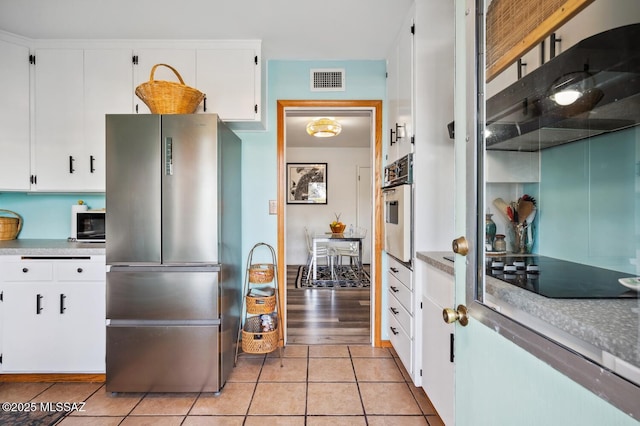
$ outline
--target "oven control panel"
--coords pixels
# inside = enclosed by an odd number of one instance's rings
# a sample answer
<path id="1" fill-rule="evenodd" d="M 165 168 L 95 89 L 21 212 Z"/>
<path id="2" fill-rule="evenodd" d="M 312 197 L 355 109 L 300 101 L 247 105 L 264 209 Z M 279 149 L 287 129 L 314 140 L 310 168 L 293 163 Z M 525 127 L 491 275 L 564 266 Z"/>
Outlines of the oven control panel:
<path id="1" fill-rule="evenodd" d="M 388 187 L 403 184 L 411 184 L 413 179 L 413 157 L 411 153 L 405 156 L 385 167 L 384 172 L 384 178 L 383 187 Z"/>

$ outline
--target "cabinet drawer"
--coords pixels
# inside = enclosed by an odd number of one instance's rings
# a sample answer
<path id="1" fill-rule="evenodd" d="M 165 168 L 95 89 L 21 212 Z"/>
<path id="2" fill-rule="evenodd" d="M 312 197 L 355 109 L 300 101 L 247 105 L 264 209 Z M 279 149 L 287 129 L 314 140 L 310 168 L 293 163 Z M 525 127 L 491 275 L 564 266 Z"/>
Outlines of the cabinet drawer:
<path id="1" fill-rule="evenodd" d="M 401 282 L 411 290 L 413 290 L 412 277 L 412 271 L 404 265 L 395 259 L 388 255 L 388 269 L 389 275 L 393 276 Z"/>
<path id="2" fill-rule="evenodd" d="M 388 281 L 389 289 L 389 293 L 393 295 L 404 307 L 410 314 L 413 314 L 413 293 L 404 285 L 392 275 L 389 275 L 389 283 Z"/>
<path id="3" fill-rule="evenodd" d="M 413 317 L 402 305 L 395 297 L 392 292 L 390 293 L 389 302 L 389 309 L 390 317 L 394 317 L 399 323 L 409 336 L 409 337 L 413 337 Z"/>
<path id="4" fill-rule="evenodd" d="M 393 316 L 389 320 L 390 327 L 389 332 L 390 340 L 395 350 L 406 369 L 409 374 L 413 376 L 413 342 Z"/>
<path id="5" fill-rule="evenodd" d="M 35 262 L 29 261 L 27 262 L 9 262 L 2 265 L 4 280 L 8 282 L 15 281 L 49 281 L 53 280 L 53 264 L 50 262 Z"/>
<path id="6" fill-rule="evenodd" d="M 105 264 L 94 262 L 61 262 L 56 264 L 57 279 L 60 281 L 106 281 L 106 269 Z"/>

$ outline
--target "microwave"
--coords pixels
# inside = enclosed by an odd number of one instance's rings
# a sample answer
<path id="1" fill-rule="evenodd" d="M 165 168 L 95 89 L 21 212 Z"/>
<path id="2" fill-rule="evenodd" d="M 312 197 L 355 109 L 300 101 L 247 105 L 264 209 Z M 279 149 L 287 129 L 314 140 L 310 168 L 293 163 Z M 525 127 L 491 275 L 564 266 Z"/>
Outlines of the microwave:
<path id="1" fill-rule="evenodd" d="M 72 230 L 72 238 L 79 242 L 105 242 L 105 235 L 106 210 L 89 210 L 76 212 L 76 228 Z"/>

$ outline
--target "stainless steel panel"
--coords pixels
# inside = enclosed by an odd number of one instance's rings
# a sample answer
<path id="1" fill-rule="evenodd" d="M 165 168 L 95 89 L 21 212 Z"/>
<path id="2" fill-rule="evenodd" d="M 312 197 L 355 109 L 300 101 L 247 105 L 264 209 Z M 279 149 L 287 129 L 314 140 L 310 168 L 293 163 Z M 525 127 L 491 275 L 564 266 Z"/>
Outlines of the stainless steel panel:
<path id="1" fill-rule="evenodd" d="M 161 263 L 161 225 L 160 214 L 161 198 L 160 115 L 106 115 L 106 227 L 107 231 L 106 254 L 107 263 Z"/>
<path id="2" fill-rule="evenodd" d="M 135 326 L 127 327 L 107 326 L 106 381 L 106 391 L 111 392 L 217 392 L 221 389 L 219 366 L 219 326 Z"/>
<path id="3" fill-rule="evenodd" d="M 218 147 L 217 143 L 218 123 L 218 116 L 214 114 L 196 115 L 166 115 L 162 117 L 162 135 L 163 157 L 162 177 L 163 195 L 162 199 L 163 263 L 171 264 L 189 262 L 218 262 Z"/>
<path id="4" fill-rule="evenodd" d="M 224 378 L 229 375 L 234 366 L 234 357 L 241 314 L 243 294 L 242 289 L 244 266 L 244 260 L 242 256 L 242 241 L 241 166 L 241 140 L 223 123 L 218 122 L 218 134 L 219 154 L 224 161 L 219 161 L 219 198 L 225 201 L 219 205 L 219 262 L 222 268 L 220 285 L 221 289 L 220 305 L 221 319 L 221 344 L 224 349 L 221 355 L 221 371 Z"/>
<path id="5" fill-rule="evenodd" d="M 194 268 L 172 267 L 160 267 L 153 270 L 131 267 L 113 268 L 107 273 L 106 300 L 106 318 L 113 320 L 213 320 L 219 318 L 219 267 L 210 267 L 208 272 L 192 272 Z"/>

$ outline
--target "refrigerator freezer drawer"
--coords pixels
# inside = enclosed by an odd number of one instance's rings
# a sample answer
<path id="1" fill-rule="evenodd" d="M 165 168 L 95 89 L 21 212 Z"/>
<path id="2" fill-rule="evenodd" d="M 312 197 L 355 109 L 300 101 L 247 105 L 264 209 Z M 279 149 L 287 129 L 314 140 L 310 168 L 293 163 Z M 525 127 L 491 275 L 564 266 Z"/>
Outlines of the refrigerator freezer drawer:
<path id="1" fill-rule="evenodd" d="M 219 319 L 219 273 L 216 269 L 209 272 L 192 272 L 179 267 L 171 268 L 166 268 L 161 272 L 139 270 L 142 268 L 114 268 L 107 273 L 106 300 L 106 318 L 113 320 L 214 320 Z"/>
<path id="2" fill-rule="evenodd" d="M 107 326 L 106 381 L 106 391 L 111 392 L 218 392 L 221 387 L 220 378 L 219 325 L 192 326 L 153 325 L 155 326 Z"/>

